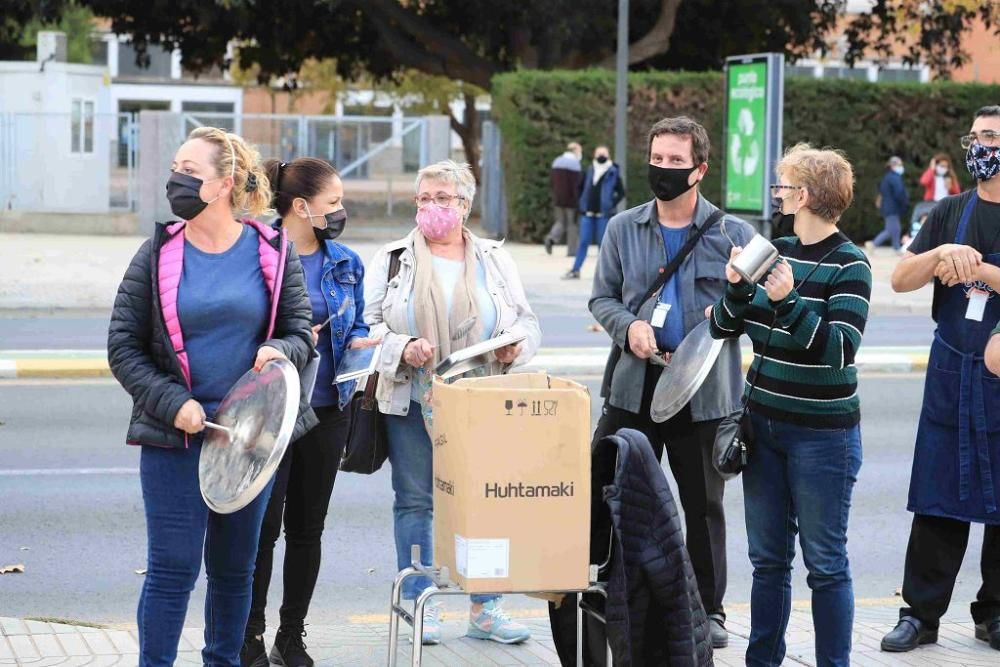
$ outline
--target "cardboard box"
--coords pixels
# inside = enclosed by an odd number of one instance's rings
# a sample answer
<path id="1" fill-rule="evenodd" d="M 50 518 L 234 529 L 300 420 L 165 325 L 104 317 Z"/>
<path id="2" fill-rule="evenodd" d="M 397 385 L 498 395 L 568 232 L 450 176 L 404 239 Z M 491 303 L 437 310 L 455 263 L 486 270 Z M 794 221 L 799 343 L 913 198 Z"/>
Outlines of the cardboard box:
<path id="1" fill-rule="evenodd" d="M 435 380 L 433 395 L 434 545 L 435 567 L 448 566 L 451 579 L 470 592 L 553 591 L 583 589 L 588 585 L 590 518 L 590 396 L 584 385 L 538 373 L 462 379 L 451 385 Z"/>

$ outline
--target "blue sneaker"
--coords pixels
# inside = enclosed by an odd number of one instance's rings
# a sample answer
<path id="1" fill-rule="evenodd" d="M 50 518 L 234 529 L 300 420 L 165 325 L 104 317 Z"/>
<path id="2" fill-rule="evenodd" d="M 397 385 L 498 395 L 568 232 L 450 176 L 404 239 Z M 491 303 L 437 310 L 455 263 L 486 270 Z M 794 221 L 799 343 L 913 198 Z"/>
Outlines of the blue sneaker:
<path id="1" fill-rule="evenodd" d="M 436 645 L 441 643 L 441 606 L 433 603 L 429 603 L 424 606 L 423 619 L 422 644 L 427 645 Z"/>
<path id="2" fill-rule="evenodd" d="M 473 614 L 471 610 L 467 636 L 478 639 L 490 640 L 505 644 L 514 644 L 523 642 L 530 639 L 530 630 L 522 624 L 513 621 L 501 608 L 499 600 L 493 600 L 482 605 L 481 611 L 477 614 Z"/>

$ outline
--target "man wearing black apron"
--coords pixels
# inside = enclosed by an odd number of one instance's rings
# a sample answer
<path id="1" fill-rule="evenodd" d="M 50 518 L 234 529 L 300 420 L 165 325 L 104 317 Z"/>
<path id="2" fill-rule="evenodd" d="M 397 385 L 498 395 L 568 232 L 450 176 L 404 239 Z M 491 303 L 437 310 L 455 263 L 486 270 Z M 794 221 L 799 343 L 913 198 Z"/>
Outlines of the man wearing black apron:
<path id="1" fill-rule="evenodd" d="M 1000 651 L 1000 414 L 1000 379 L 983 363 L 987 345 L 1000 314 L 1000 164 L 1000 105 L 979 109 L 969 134 L 960 140 L 967 152 L 967 167 L 977 182 L 976 189 L 944 199 L 935 207 L 891 277 L 895 292 L 913 291 L 934 280 L 933 316 L 938 325 L 931 349 L 910 484 L 908 508 L 914 515 L 906 557 L 902 595 L 907 607 L 901 610 L 899 624 L 882 639 L 882 651 L 903 652 L 937 640 L 939 620 L 947 610 L 968 542 L 970 523 L 986 524 L 981 559 L 982 585 L 971 607 L 976 637 Z"/>

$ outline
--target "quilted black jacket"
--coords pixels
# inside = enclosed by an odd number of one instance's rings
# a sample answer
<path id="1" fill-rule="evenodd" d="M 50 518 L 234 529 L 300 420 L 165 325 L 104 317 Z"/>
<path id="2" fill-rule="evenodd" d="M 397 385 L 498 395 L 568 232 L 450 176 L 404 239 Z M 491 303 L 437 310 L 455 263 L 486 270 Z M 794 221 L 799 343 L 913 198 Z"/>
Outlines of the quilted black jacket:
<path id="1" fill-rule="evenodd" d="M 670 487 L 648 440 L 641 432 L 623 428 L 617 434 L 600 440 L 594 452 L 595 478 L 613 471 L 613 477 L 602 488 L 613 529 L 612 538 L 614 543 L 608 576 L 608 599 L 605 611 L 608 638 L 616 667 L 700 666 L 713 664 L 709 626 L 682 533 L 682 526 Z"/>
<path id="2" fill-rule="evenodd" d="M 115 298 L 108 335 L 108 358 L 112 373 L 133 399 L 133 409 L 126 439 L 128 443 L 180 448 L 186 446 L 185 433 L 173 426 L 177 412 L 192 396 L 169 338 L 160 303 L 158 285 L 159 250 L 170 237 L 164 224 L 157 223 L 152 238 L 142 244 L 126 271 Z M 300 372 L 312 354 L 311 309 L 300 261 L 293 247 L 288 249 L 273 338 L 261 343 L 280 349 Z M 292 440 L 304 434 L 318 423 L 307 399 L 302 396 Z M 282 237 L 276 236 L 270 243 L 277 250 Z"/>

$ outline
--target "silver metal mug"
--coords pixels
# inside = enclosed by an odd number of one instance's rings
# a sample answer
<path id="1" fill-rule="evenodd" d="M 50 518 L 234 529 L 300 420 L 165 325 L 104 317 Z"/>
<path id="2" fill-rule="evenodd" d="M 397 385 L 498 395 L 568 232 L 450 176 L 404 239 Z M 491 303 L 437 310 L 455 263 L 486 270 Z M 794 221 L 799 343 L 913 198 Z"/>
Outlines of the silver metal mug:
<path id="1" fill-rule="evenodd" d="M 779 257 L 779 251 L 763 236 L 757 233 L 732 262 L 732 268 L 746 281 L 751 284 L 755 284 L 764 276 Z"/>

